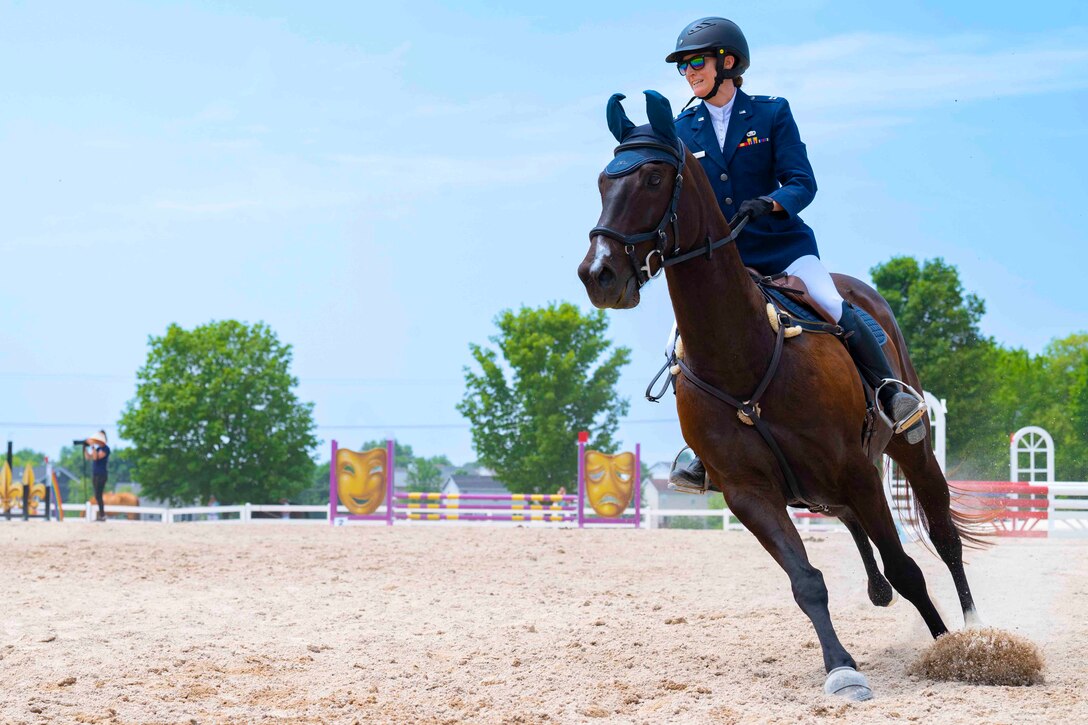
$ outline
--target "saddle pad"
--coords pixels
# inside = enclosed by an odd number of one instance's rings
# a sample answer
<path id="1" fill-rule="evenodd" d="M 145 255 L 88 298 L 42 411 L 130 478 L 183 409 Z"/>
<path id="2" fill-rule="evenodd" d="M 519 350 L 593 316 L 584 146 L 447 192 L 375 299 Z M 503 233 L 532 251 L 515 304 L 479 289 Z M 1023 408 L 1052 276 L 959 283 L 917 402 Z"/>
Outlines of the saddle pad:
<path id="1" fill-rule="evenodd" d="M 775 304 L 792 316 L 807 322 L 824 323 L 824 320 L 807 305 L 802 302 L 795 296 L 782 292 L 770 285 L 762 285 L 761 288 L 764 294 L 771 298 Z M 887 342 L 888 336 L 878 322 L 865 310 L 855 305 L 856 314 L 872 331 L 878 342 L 882 347 Z"/>

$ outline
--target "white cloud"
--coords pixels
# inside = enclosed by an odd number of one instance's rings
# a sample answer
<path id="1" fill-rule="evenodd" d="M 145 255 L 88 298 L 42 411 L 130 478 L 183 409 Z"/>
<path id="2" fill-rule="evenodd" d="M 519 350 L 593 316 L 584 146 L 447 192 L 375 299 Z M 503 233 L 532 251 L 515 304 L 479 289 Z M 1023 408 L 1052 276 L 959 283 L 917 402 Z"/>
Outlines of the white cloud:
<path id="1" fill-rule="evenodd" d="M 807 107 L 830 110 L 923 108 L 952 99 L 962 102 L 998 96 L 1020 96 L 1088 87 L 1088 47 L 1065 34 L 1017 47 L 979 36 L 950 36 L 936 40 L 884 34 L 854 34 L 830 38 L 802 45 L 772 47 L 761 53 L 757 71 L 760 82 L 790 98 L 804 99 Z"/>

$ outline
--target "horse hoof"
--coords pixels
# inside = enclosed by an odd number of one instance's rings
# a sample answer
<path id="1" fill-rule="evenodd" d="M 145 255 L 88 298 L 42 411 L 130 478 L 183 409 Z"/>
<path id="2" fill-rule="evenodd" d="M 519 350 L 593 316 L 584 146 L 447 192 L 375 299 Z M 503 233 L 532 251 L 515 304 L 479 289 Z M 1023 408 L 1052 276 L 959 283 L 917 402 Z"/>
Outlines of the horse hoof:
<path id="1" fill-rule="evenodd" d="M 868 595 L 872 604 L 879 607 L 890 607 L 896 602 L 898 598 L 896 593 L 892 586 L 885 580 L 876 582 L 870 581 L 868 585 Z"/>
<path id="2" fill-rule="evenodd" d="M 828 675 L 823 689 L 826 694 L 838 696 L 848 700 L 858 702 L 872 699 L 872 691 L 865 676 L 851 667 L 845 666 L 833 669 Z"/>

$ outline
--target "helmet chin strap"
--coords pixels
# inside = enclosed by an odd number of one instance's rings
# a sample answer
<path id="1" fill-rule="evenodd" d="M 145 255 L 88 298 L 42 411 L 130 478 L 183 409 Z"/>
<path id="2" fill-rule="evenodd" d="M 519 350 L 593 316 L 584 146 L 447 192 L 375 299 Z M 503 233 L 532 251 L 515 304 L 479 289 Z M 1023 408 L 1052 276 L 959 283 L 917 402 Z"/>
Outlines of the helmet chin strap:
<path id="1" fill-rule="evenodd" d="M 707 95 L 702 98 L 709 99 L 714 97 L 718 91 L 723 81 L 726 80 L 724 63 L 725 55 L 717 55 L 716 60 L 716 76 L 715 83 L 711 90 Z"/>

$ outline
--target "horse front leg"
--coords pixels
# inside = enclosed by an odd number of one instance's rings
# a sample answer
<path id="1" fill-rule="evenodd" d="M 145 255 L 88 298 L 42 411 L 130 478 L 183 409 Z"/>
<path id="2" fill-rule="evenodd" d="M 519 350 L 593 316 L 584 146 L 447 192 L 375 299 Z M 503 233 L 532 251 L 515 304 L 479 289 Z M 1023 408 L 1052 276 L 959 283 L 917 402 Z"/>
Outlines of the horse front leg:
<path id="1" fill-rule="evenodd" d="M 865 677 L 856 671 L 856 662 L 842 645 L 835 631 L 828 609 L 828 594 L 822 573 L 810 563 L 802 541 L 786 510 L 785 503 L 780 494 L 770 496 L 758 489 L 723 485 L 723 494 L 730 510 L 757 539 L 788 575 L 795 601 L 811 622 L 819 640 L 828 677 L 825 683 L 825 692 L 842 696 L 852 700 L 867 700 L 873 695 Z M 724 476 L 717 475 L 717 481 L 728 481 Z"/>

